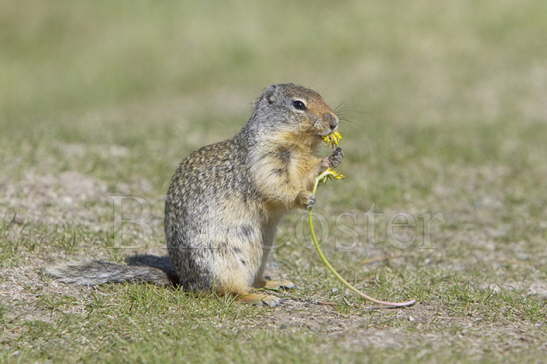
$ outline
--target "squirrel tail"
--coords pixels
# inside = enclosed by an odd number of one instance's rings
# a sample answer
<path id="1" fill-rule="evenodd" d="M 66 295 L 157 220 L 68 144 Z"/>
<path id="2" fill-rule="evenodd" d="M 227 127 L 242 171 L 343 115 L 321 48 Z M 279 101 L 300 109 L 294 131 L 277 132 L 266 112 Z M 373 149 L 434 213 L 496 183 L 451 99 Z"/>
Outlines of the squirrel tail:
<path id="1" fill-rule="evenodd" d="M 47 267 L 44 270 L 45 273 L 56 278 L 59 282 L 90 286 L 93 286 L 108 283 L 120 283 L 129 282 L 150 283 L 160 285 L 172 285 L 175 283 L 172 276 L 169 271 L 154 266 L 132 265 L 118 264 L 97 260 L 95 261 L 71 263 Z"/>

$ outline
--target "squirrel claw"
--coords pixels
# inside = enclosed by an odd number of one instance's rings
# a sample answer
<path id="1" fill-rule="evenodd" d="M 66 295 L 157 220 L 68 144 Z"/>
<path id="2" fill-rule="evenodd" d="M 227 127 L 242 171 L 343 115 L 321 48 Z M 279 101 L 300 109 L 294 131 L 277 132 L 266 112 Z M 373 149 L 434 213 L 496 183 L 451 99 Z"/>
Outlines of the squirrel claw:
<path id="1" fill-rule="evenodd" d="M 296 201 L 297 206 L 303 207 L 307 209 L 311 209 L 313 207 L 316 202 L 316 198 L 311 192 L 307 191 L 301 191 L 298 195 Z"/>
<path id="2" fill-rule="evenodd" d="M 307 200 L 305 203 L 305 205 L 306 209 L 310 209 L 315 205 L 316 201 L 316 197 L 313 195 L 311 195 Z"/>
<path id="3" fill-rule="evenodd" d="M 283 299 L 280 298 L 275 296 L 269 295 L 261 301 L 264 306 L 272 307 L 276 307 L 279 306 L 283 303 Z"/>
<path id="4" fill-rule="evenodd" d="M 303 202 L 303 206 L 307 209 L 311 209 L 315 204 L 316 202 L 316 198 L 314 195 L 310 195 L 305 198 Z"/>
<path id="5" fill-rule="evenodd" d="M 341 163 L 343 159 L 344 155 L 342 148 L 339 147 L 338 146 L 328 158 L 329 166 L 331 168 L 337 168 Z"/>
<path id="6" fill-rule="evenodd" d="M 272 307 L 276 307 L 282 304 L 283 300 L 276 296 L 266 294 L 256 293 L 250 293 L 239 297 L 239 302 L 255 305 Z"/>
<path id="7" fill-rule="evenodd" d="M 296 288 L 296 285 L 292 282 L 288 280 L 267 280 L 263 282 L 262 287 L 262 288 L 271 290 L 290 289 Z"/>

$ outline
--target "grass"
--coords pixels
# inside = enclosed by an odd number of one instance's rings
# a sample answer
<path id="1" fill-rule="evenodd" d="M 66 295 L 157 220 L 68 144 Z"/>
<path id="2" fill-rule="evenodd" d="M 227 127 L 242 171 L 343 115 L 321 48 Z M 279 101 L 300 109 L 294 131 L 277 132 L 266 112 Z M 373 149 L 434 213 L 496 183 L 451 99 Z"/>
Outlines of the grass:
<path id="1" fill-rule="evenodd" d="M 6 2 L 0 5 L 0 235 L 0 362 L 173 362 L 472 362 L 540 362 L 546 354 L 547 202 L 544 185 L 547 178 L 546 47 L 547 5 L 541 0 L 459 2 L 397 1 L 386 4 L 372 1 L 274 3 L 165 1 L 160 4 L 144 1 L 57 2 L 53 5 L 34 0 L 15 5 Z M 339 285 L 320 264 L 310 243 L 304 213 L 298 211 L 285 220 L 278 234 L 274 270 L 299 285 L 296 291 L 275 293 L 287 299 L 282 307 L 271 309 L 240 305 L 227 298 L 198 295 L 146 285 L 107 285 L 95 289 L 62 285 L 40 274 L 40 267 L 58 261 L 91 257 L 119 261 L 135 253 L 163 254 L 162 197 L 178 161 L 193 149 L 232 136 L 248 117 L 251 102 L 268 83 L 292 81 L 318 89 L 332 106 L 339 105 L 346 158 L 341 169 L 348 179 L 320 187 L 316 211 L 326 253 L 335 267 L 357 287 L 376 297 L 393 300 L 418 299 L 418 304 L 410 309 L 373 311 Z M 366 265 L 366 259 L 393 254 L 394 258 Z"/>

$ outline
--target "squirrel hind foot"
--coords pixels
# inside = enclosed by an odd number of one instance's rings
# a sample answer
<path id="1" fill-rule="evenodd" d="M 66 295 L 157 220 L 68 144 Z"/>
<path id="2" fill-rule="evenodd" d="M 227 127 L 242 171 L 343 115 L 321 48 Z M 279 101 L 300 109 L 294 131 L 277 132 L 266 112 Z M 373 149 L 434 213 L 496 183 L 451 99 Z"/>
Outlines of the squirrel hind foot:
<path id="1" fill-rule="evenodd" d="M 257 284 L 257 288 L 261 288 L 270 290 L 291 289 L 297 288 L 297 286 L 292 282 L 288 280 L 265 280 Z"/>
<path id="2" fill-rule="evenodd" d="M 238 301 L 242 303 L 272 307 L 276 307 L 282 304 L 283 300 L 280 298 L 272 295 L 257 293 L 250 293 L 238 297 Z"/>
<path id="3" fill-rule="evenodd" d="M 233 284 L 237 282 L 230 282 L 231 284 L 226 284 L 226 281 L 224 285 L 218 286 L 216 290 L 218 294 L 223 295 L 231 295 L 237 298 L 238 302 L 243 303 L 256 305 L 263 306 L 274 307 L 278 306 L 282 303 L 282 299 L 278 297 L 272 295 L 261 293 L 252 293 L 252 287 L 241 284 Z"/>

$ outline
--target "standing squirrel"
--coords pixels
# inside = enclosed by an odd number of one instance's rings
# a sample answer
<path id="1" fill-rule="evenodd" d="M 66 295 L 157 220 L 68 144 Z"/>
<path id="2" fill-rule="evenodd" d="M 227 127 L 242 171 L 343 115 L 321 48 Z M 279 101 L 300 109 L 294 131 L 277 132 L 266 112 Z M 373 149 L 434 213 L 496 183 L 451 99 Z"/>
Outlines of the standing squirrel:
<path id="1" fill-rule="evenodd" d="M 290 83 L 269 86 L 256 101 L 251 117 L 241 131 L 231 139 L 200 148 L 182 161 L 172 178 L 165 202 L 165 235 L 171 265 L 171 278 L 167 271 L 148 266 L 123 265 L 97 261 L 48 267 L 45 271 L 63 282 L 90 285 L 106 283 L 135 281 L 169 285 L 174 277 L 183 289 L 193 291 L 214 291 L 223 295 L 234 295 L 242 302 L 275 306 L 281 302 L 277 296 L 252 292 L 252 288 L 293 288 L 293 282 L 265 280 L 263 276 L 265 265 L 274 240 L 277 226 L 283 215 L 293 208 L 310 208 L 315 202 L 312 189 L 315 178 L 327 168 L 336 168 L 344 158 L 341 148 L 337 148 L 325 159 L 315 155 L 322 138 L 338 130 L 339 118 L 316 91 Z"/>

